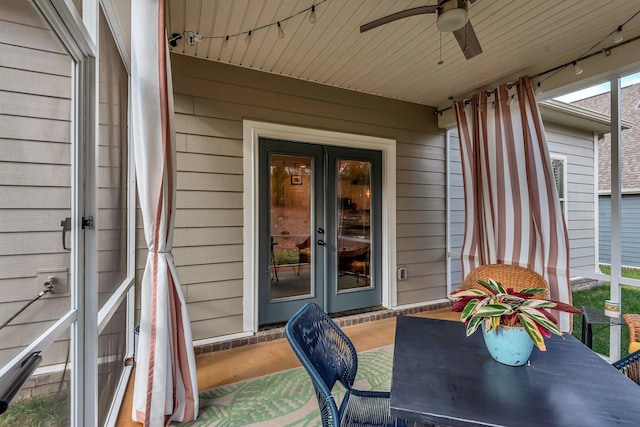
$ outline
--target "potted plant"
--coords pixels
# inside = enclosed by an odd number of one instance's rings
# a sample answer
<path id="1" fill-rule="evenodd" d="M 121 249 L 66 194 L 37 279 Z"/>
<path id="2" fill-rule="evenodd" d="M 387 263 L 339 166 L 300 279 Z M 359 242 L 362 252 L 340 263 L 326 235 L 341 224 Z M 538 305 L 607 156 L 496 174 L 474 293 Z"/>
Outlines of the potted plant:
<path id="1" fill-rule="evenodd" d="M 468 289 L 451 293 L 452 298 L 460 298 L 452 307 L 452 311 L 461 312 L 461 319 L 466 325 L 466 335 L 469 336 L 475 332 L 480 325 L 484 324 L 483 333 L 487 347 L 493 358 L 502 363 L 514 366 L 523 365 L 528 359 L 534 344 L 542 351 L 547 351 L 543 338 L 550 338 L 551 334 L 562 335 L 555 317 L 547 310 L 552 309 L 575 314 L 583 313 L 571 305 L 538 297 L 547 291 L 542 288 L 532 288 L 516 291 L 512 288 L 505 289 L 500 282 L 490 279 L 487 281 L 477 280 L 486 290 Z"/>

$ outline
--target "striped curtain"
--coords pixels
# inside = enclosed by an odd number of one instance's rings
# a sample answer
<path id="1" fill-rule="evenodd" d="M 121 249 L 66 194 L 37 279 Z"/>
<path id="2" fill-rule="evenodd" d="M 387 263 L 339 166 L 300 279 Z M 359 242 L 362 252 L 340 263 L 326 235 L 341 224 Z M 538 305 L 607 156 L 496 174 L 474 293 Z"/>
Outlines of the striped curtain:
<path id="1" fill-rule="evenodd" d="M 133 420 L 148 426 L 164 426 L 173 420 L 182 422 L 195 420 L 198 412 L 196 369 L 190 324 L 185 302 L 171 252 L 174 226 L 176 191 L 175 133 L 173 126 L 174 108 L 169 56 L 165 33 L 165 0 L 134 0 L 132 4 L 132 80 L 131 87 L 133 140 L 139 198 L 147 246 L 149 250 L 141 285 L 141 303 L 140 326 L 132 414 Z"/>
<path id="2" fill-rule="evenodd" d="M 480 265 L 498 263 L 518 265 L 535 271 L 543 276 L 549 284 L 551 299 L 570 303 L 568 236 L 558 196 L 542 123 L 529 77 L 520 77 L 518 84 L 501 86 L 495 91 L 484 91 L 473 96 L 472 100 L 456 102 L 455 106 L 461 151 L 465 198 L 465 231 L 461 257 L 463 277 Z M 567 313 L 560 313 L 561 330 L 570 331 L 570 318 Z"/>

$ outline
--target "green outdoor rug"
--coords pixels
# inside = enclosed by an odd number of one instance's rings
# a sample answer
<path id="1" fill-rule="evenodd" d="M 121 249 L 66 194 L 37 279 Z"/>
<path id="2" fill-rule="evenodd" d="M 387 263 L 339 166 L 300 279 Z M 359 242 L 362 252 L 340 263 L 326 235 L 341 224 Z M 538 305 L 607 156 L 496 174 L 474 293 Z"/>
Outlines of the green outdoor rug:
<path id="1" fill-rule="evenodd" d="M 200 405 L 199 418 L 195 421 L 174 426 L 218 426 L 222 427 L 251 426 L 276 426 L 280 427 L 291 426 L 321 426 L 317 402 L 311 381 L 305 369 L 301 367 L 264 376 L 199 392 Z M 389 390 L 391 381 L 393 349 L 392 345 L 360 353 L 355 388 L 366 390 Z M 340 399 L 343 391 L 339 391 L 333 395 Z"/>

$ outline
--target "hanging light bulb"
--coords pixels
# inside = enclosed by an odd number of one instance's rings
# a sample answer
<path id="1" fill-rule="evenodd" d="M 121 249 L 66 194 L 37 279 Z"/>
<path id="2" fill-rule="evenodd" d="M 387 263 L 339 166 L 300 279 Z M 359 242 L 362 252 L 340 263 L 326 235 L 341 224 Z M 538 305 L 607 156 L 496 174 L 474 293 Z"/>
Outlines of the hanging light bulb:
<path id="1" fill-rule="evenodd" d="M 508 98 L 507 102 L 505 103 L 509 106 L 511 106 L 512 105 L 514 101 L 515 95 L 510 95 Z"/>
<path id="2" fill-rule="evenodd" d="M 535 91 L 534 90 L 535 95 L 540 95 L 542 94 L 541 83 L 542 82 L 538 82 Z"/>
<path id="3" fill-rule="evenodd" d="M 309 21 L 311 24 L 315 24 L 316 22 L 315 5 L 312 5 L 311 10 L 309 16 Z"/>
<path id="4" fill-rule="evenodd" d="M 227 35 L 223 40 L 222 44 L 222 48 L 226 48 L 228 46 L 229 40 L 229 35 Z"/>
<path id="5" fill-rule="evenodd" d="M 285 33 L 282 27 L 280 22 L 277 22 L 278 32 L 278 34 L 279 38 L 283 38 L 285 37 Z"/>
<path id="6" fill-rule="evenodd" d="M 612 41 L 614 44 L 618 44 L 622 42 L 624 39 L 624 37 L 622 33 L 622 26 L 619 26 L 612 36 Z"/>
<path id="7" fill-rule="evenodd" d="M 574 61 L 573 63 L 575 74 L 578 75 L 582 74 L 584 71 L 584 70 L 578 63 Z"/>
<path id="8" fill-rule="evenodd" d="M 247 34 L 244 40 L 245 44 L 249 45 L 251 43 L 251 39 L 252 31 L 250 30 Z"/>

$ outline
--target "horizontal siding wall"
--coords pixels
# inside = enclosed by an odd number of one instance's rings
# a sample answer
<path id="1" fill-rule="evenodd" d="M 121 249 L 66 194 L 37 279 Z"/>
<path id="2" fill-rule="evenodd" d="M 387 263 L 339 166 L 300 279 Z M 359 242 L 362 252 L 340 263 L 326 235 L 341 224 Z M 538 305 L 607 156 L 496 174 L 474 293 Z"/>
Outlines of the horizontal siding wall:
<path id="1" fill-rule="evenodd" d="M 545 132 L 550 153 L 565 155 L 567 159 L 567 190 L 568 216 L 567 223 L 570 247 L 570 269 L 592 269 L 595 264 L 595 208 L 594 193 L 595 189 L 594 172 L 594 142 L 592 133 L 549 122 L 544 122 Z M 459 142 L 457 129 L 450 132 L 450 182 L 449 187 L 451 252 L 461 253 L 464 231 L 464 197 Z M 451 263 L 452 285 L 457 286 L 462 280 L 460 262 L 458 258 L 453 258 Z"/>
<path id="2" fill-rule="evenodd" d="M 630 267 L 640 268 L 640 194 L 624 194 L 621 200 L 621 239 L 622 265 Z M 599 262 L 609 264 L 611 261 L 611 199 L 610 195 L 601 195 L 599 198 L 599 210 L 600 214 L 599 221 Z"/>
<path id="3" fill-rule="evenodd" d="M 594 161 L 594 137 L 592 132 L 586 131 L 548 122 L 544 124 L 550 153 L 564 155 L 567 159 L 567 203 L 568 215 L 566 219 L 569 237 L 570 261 L 571 277 L 580 276 L 573 271 L 593 271 L 596 263 L 596 236 L 595 221 L 596 210 L 595 197 L 596 187 Z"/>
<path id="4" fill-rule="evenodd" d="M 398 282 L 398 304 L 410 304 L 446 297 L 445 240 L 445 159 L 444 132 L 438 129 L 433 108 L 358 93 L 179 55 L 171 55 L 176 112 L 178 187 L 174 253 L 189 308 L 195 340 L 242 331 L 243 231 L 243 215 L 242 124 L 245 119 L 397 139 L 397 264 L 408 268 L 410 279 Z M 143 266 L 144 250 L 138 253 L 138 276 Z M 139 229 L 138 247 L 144 246 Z"/>

